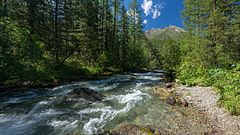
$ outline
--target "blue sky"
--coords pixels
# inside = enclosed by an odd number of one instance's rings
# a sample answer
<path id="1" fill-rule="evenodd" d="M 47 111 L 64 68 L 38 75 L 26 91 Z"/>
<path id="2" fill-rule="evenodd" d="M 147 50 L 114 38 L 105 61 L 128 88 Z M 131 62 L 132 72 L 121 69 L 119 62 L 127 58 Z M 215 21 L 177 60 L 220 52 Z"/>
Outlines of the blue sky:
<path id="1" fill-rule="evenodd" d="M 181 13 L 183 8 L 184 8 L 183 4 L 183 0 L 138 0 L 140 4 L 143 15 L 143 19 L 145 23 L 145 30 L 151 29 L 154 28 L 162 28 L 166 27 L 170 25 L 174 25 L 179 27 L 183 27 L 183 23 L 181 17 Z M 132 0 L 125 0 L 125 3 L 127 7 Z"/>

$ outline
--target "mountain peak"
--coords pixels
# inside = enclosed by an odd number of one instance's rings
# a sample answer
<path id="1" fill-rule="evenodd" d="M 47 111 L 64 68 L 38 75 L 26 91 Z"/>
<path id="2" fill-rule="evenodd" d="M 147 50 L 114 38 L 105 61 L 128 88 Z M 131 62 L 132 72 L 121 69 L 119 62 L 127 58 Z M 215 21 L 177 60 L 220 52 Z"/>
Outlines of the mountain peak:
<path id="1" fill-rule="evenodd" d="M 177 32 L 184 32 L 186 31 L 182 28 L 172 25 L 171 25 L 165 29 L 169 29 Z"/>
<path id="2" fill-rule="evenodd" d="M 149 38 L 151 38 L 157 35 L 159 35 L 165 32 L 176 33 L 173 35 L 183 33 L 187 31 L 183 30 L 185 29 L 172 25 L 169 26 L 164 28 L 154 28 L 150 30 L 145 31 L 145 35 Z"/>

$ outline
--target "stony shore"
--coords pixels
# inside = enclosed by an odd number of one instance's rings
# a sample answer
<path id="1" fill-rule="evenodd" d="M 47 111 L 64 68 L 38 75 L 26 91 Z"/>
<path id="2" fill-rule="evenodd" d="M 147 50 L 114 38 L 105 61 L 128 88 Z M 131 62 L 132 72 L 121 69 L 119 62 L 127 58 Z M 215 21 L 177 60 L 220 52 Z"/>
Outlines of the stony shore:
<path id="1" fill-rule="evenodd" d="M 201 87 L 197 86 L 193 87 L 180 86 L 176 86 L 175 91 L 176 89 L 176 93 L 183 97 L 189 104 L 197 109 L 206 113 L 211 123 L 215 130 L 215 132 L 210 134 L 217 135 L 240 135 L 240 116 L 232 116 L 226 109 L 219 107 L 218 102 L 219 97 L 218 94 L 213 91 L 213 88 L 209 87 Z"/>

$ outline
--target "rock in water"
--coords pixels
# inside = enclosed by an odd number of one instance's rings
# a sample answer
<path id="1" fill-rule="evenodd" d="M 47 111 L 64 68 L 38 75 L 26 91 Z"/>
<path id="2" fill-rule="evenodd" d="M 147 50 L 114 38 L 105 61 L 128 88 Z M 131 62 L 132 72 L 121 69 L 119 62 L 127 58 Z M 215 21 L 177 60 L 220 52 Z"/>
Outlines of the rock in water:
<path id="1" fill-rule="evenodd" d="M 99 101 L 103 100 L 105 96 L 102 94 L 98 92 L 88 88 L 77 88 L 73 90 L 66 98 L 82 98 L 89 101 Z"/>
<path id="2" fill-rule="evenodd" d="M 173 83 L 166 83 L 166 88 L 172 88 L 173 87 Z"/>
<path id="3" fill-rule="evenodd" d="M 170 105 L 175 105 L 176 103 L 176 99 L 173 97 L 171 96 L 166 99 L 166 103 Z"/>
<path id="4" fill-rule="evenodd" d="M 154 90 L 154 94 L 158 95 L 161 100 L 166 100 L 171 94 L 171 92 L 166 89 L 162 88 L 155 88 Z"/>

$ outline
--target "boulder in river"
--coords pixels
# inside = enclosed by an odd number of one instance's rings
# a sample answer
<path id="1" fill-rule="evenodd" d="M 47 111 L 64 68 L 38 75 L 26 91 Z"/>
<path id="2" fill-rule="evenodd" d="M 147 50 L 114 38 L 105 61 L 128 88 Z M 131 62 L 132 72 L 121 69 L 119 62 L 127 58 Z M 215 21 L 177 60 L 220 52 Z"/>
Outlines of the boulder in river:
<path id="1" fill-rule="evenodd" d="M 167 104 L 171 105 L 175 105 L 177 103 L 182 106 L 187 107 L 188 107 L 188 102 L 183 98 L 176 94 L 176 93 L 173 89 L 169 89 L 157 87 L 155 87 L 154 90 L 154 94 L 158 95 L 160 99 L 166 101 Z"/>
<path id="2" fill-rule="evenodd" d="M 66 98 L 82 98 L 89 101 L 99 101 L 103 100 L 105 96 L 102 94 L 98 92 L 88 88 L 77 88 L 75 89 L 71 92 L 70 93 Z"/>
<path id="3" fill-rule="evenodd" d="M 172 88 L 174 84 L 172 83 L 167 83 L 165 84 L 166 88 Z"/>
<path id="4" fill-rule="evenodd" d="M 171 95 L 171 91 L 169 91 L 166 89 L 158 87 L 157 86 L 154 90 L 154 94 L 158 95 L 161 100 L 165 100 Z"/>

